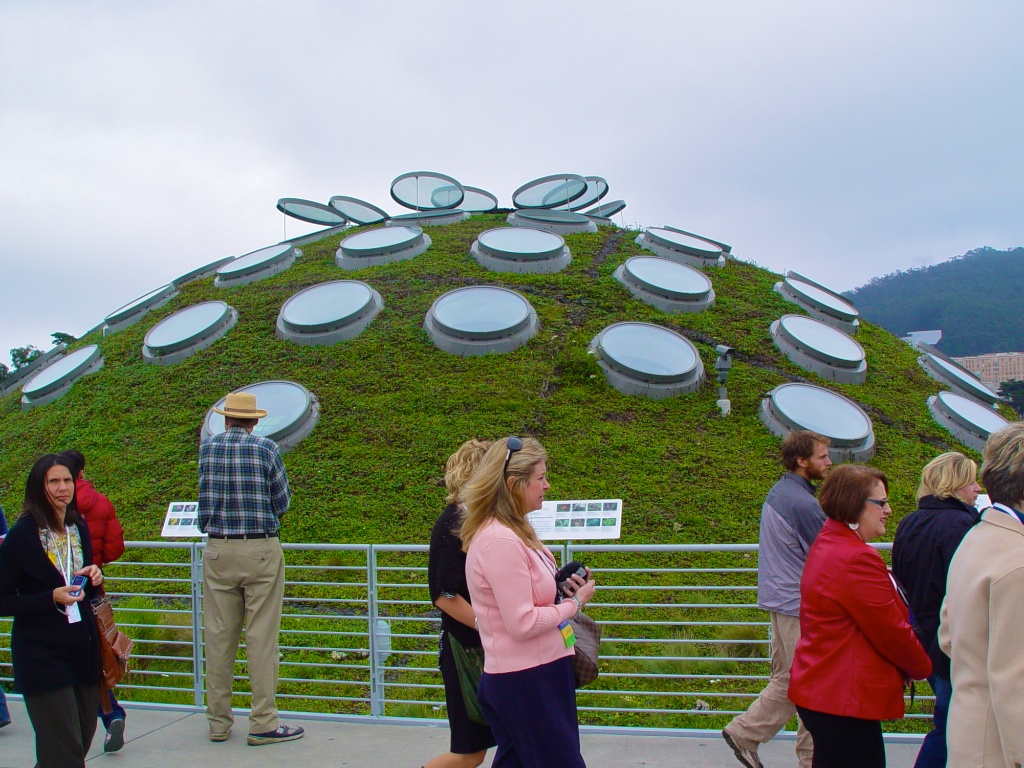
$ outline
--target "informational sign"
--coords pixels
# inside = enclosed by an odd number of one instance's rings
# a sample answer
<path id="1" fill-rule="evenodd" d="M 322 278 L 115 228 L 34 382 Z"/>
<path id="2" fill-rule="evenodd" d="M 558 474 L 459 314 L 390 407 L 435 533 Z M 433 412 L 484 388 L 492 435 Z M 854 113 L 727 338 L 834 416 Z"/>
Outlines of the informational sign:
<path id="1" fill-rule="evenodd" d="M 545 501 L 541 509 L 532 512 L 527 516 L 541 540 L 568 540 L 617 539 L 621 536 L 622 499 L 593 500 Z"/>
<path id="2" fill-rule="evenodd" d="M 201 537 L 206 536 L 198 528 L 198 503 L 194 501 L 177 501 L 169 503 L 161 535 L 165 537 Z"/>

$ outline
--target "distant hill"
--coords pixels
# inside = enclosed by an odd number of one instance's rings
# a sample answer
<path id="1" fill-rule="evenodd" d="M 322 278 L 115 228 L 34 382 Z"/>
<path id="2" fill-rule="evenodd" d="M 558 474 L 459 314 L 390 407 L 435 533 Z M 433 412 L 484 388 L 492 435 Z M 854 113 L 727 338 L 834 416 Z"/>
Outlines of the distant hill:
<path id="1" fill-rule="evenodd" d="M 1024 351 L 1024 247 L 1003 251 L 985 247 L 936 265 L 894 273 L 873 279 L 865 285 L 844 294 L 854 302 L 864 318 L 900 336 L 915 330 L 942 329 L 943 335 L 939 348 L 950 355 L 960 356 L 999 352 Z"/>

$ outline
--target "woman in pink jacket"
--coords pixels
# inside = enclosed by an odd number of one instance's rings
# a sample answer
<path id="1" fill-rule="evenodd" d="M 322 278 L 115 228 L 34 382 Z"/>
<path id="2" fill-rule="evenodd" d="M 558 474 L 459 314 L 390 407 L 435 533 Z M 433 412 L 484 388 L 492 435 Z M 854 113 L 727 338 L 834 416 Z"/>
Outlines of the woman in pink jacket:
<path id="1" fill-rule="evenodd" d="M 460 537 L 467 552 L 466 575 L 485 655 L 484 669 L 479 686 L 479 701 L 498 744 L 492 767 L 557 768 L 586 768 L 580 751 L 571 640 L 562 633 L 569 620 L 594 596 L 595 582 L 574 577 L 575 595 L 565 600 L 556 599 L 556 561 L 540 541 L 525 515 L 540 508 L 548 488 L 546 454 L 537 440 L 511 437 L 492 443 L 471 480 L 462 488 L 465 513 Z"/>

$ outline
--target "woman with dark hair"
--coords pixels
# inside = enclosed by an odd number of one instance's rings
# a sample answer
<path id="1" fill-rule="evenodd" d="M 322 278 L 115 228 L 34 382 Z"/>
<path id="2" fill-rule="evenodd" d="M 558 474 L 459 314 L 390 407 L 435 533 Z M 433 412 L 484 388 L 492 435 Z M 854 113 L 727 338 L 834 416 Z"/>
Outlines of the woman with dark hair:
<path id="1" fill-rule="evenodd" d="M 886 475 L 871 466 L 845 465 L 833 469 L 822 485 L 818 498 L 827 521 L 809 551 L 801 582 L 801 634 L 792 665 L 789 695 L 814 742 L 813 768 L 884 768 L 886 761 L 880 721 L 905 716 L 903 689 L 906 681 L 927 678 L 933 666 L 910 625 L 908 608 L 879 554 L 867 543 L 886 533 L 885 523 L 890 514 Z"/>
<path id="2" fill-rule="evenodd" d="M 548 486 L 545 451 L 537 440 L 511 437 L 492 443 L 462 493 L 465 512 L 460 534 L 467 555 L 466 576 L 484 651 L 484 669 L 478 689 L 479 702 L 497 742 L 493 768 L 586 768 L 580 750 L 573 667 L 574 643 L 570 621 L 594 595 L 595 581 L 572 576 L 571 598 L 559 601 L 556 597 L 556 562 L 525 516 L 541 507 Z"/>
<path id="3" fill-rule="evenodd" d="M 466 579 L 466 556 L 462 549 L 462 543 L 457 534 L 461 515 L 459 496 L 462 487 L 475 471 L 490 443 L 478 440 L 468 440 L 446 462 L 445 483 L 448 492 L 447 505 L 435 523 L 431 534 L 428 564 L 428 583 L 431 599 L 442 612 L 439 652 L 439 666 L 444 684 L 446 707 L 450 728 L 450 751 L 431 760 L 424 768 L 475 768 L 483 762 L 487 749 L 496 744 L 489 727 L 470 718 L 464 699 L 452 646 L 457 642 L 464 648 L 481 648 L 480 636 L 475 627 L 475 616 Z"/>
<path id="4" fill-rule="evenodd" d="M 22 694 L 36 737 L 37 764 L 49 768 L 82 768 L 96 728 L 96 712 L 99 701 L 99 640 L 89 601 L 103 580 L 102 571 L 92 563 L 92 549 L 88 528 L 77 512 L 74 497 L 74 479 L 68 458 L 49 453 L 36 461 L 29 474 L 21 516 L 0 546 L 0 615 L 13 616 L 11 647 L 15 690 Z M 86 576 L 85 585 L 72 584 L 74 576 Z"/>

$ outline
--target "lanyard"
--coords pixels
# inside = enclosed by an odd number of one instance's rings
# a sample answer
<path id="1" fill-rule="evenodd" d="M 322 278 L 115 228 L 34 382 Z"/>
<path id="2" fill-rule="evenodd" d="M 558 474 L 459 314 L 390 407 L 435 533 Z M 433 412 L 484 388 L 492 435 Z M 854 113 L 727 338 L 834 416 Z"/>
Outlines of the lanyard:
<path id="1" fill-rule="evenodd" d="M 66 585 L 70 585 L 74 566 L 70 529 L 69 527 L 65 527 L 65 535 L 67 544 L 66 561 L 61 557 L 58 543 L 54 535 L 55 545 L 54 549 L 56 558 L 58 562 L 58 569 L 64 578 Z"/>

